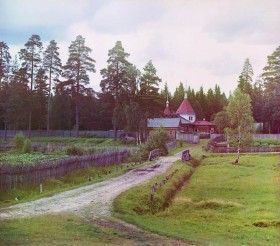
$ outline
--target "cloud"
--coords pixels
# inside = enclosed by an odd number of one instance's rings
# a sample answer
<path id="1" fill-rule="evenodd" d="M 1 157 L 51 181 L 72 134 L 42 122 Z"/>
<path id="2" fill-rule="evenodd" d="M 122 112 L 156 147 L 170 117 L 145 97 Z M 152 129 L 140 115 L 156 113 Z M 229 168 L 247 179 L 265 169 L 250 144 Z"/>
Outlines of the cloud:
<path id="1" fill-rule="evenodd" d="M 165 10 L 164 6 L 160 4 L 156 1 L 150 1 L 146 0 L 140 1 L 132 1 L 125 0 L 121 1 L 113 1 L 99 9 L 90 21 L 92 26 L 95 31 L 102 33 L 118 34 L 122 34 L 134 32 L 143 26 L 143 24 L 151 22 L 160 18 Z"/>
<path id="2" fill-rule="evenodd" d="M 277 0 L 269 0 L 265 1 L 259 0 L 255 0 L 233 1 L 234 2 L 227 0 L 217 3 L 216 7 L 209 15 L 208 21 L 202 30 L 208 33 L 220 42 L 224 42 L 241 41 L 253 44 L 257 43 L 260 44 L 274 43 L 280 40 L 280 17 L 279 13 L 280 7 L 280 2 Z"/>
<path id="3" fill-rule="evenodd" d="M 91 76 L 92 81 L 91 85 L 95 90 L 99 90 L 100 70 L 107 66 L 108 50 L 112 48 L 118 40 L 122 41 L 125 51 L 130 53 L 129 61 L 142 70 L 148 61 L 152 60 L 163 82 L 167 82 L 173 92 L 180 82 L 188 81 L 189 85 L 197 90 L 202 84 L 206 90 L 218 83 L 224 91 L 234 90 L 245 59 L 248 56 L 257 77 L 265 65 L 267 55 L 271 54 L 280 43 L 279 0 L 238 0 L 234 1 L 226 0 L 213 0 L 209 1 L 187 0 L 140 0 L 136 1 L 122 0 L 47 0 L 1 0 L 0 19 L 0 28 L 1 38 L 12 47 L 13 52 L 20 49 L 32 34 L 39 34 L 44 42 L 48 43 L 52 38 L 58 42 L 62 59 L 65 63 L 68 55 L 68 47 L 78 34 L 86 37 L 86 45 L 93 49 L 92 55 L 96 62 L 96 73 Z"/>
<path id="4" fill-rule="evenodd" d="M 33 33 L 39 34 L 43 38 L 53 37 L 62 38 L 64 31 L 74 23 L 81 21 L 93 15 L 103 5 L 109 1 L 103 0 L 97 0 L 93 1 L 87 0 L 78 0 L 80 1 L 72 0 L 47 0 L 49 1 L 41 0 L 2 0 L 0 11 L 1 33 L 5 33 L 5 40 L 9 41 L 12 40 L 16 42 L 26 36 L 30 37 Z"/>

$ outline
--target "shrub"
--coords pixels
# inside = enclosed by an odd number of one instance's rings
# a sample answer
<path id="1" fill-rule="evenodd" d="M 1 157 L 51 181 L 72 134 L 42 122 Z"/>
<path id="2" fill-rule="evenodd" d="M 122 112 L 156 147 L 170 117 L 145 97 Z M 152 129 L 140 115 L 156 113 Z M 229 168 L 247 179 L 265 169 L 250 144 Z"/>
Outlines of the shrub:
<path id="1" fill-rule="evenodd" d="M 95 138 L 99 137 L 94 134 L 84 133 L 86 134 L 82 134 L 81 133 L 80 138 Z"/>
<path id="2" fill-rule="evenodd" d="M 182 149 L 184 141 L 181 137 L 179 140 L 179 145 Z"/>
<path id="3" fill-rule="evenodd" d="M 17 133 L 19 134 L 16 134 L 14 138 L 15 146 L 16 150 L 21 151 L 22 151 L 25 139 L 25 138 L 22 133 Z"/>
<path id="4" fill-rule="evenodd" d="M 31 141 L 30 139 L 25 139 L 23 146 L 23 153 L 30 153 L 31 151 L 31 146 L 32 148 Z"/>
<path id="5" fill-rule="evenodd" d="M 166 144 L 170 139 L 170 138 L 166 131 L 161 127 L 157 129 L 155 129 L 152 131 L 150 133 L 145 144 L 143 146 L 141 150 L 144 158 L 147 158 L 150 151 L 154 150 L 155 149 L 160 149 L 164 155 L 166 155 L 168 154 L 168 150 L 166 146 Z"/>
<path id="6" fill-rule="evenodd" d="M 67 155 L 74 156 L 82 156 L 84 153 L 84 151 L 80 148 L 76 146 L 71 146 L 67 148 L 66 151 Z"/>

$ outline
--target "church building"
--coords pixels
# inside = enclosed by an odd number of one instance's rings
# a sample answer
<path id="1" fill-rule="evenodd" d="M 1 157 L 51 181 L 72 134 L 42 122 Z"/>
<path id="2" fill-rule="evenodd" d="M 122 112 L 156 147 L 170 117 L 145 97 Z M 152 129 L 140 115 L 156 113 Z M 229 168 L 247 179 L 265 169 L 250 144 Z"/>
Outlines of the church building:
<path id="1" fill-rule="evenodd" d="M 185 140 L 185 135 L 193 134 L 194 135 L 198 135 L 201 137 L 210 137 L 210 134 L 215 133 L 215 124 L 211 122 L 206 121 L 205 119 L 197 120 L 195 112 L 187 98 L 187 94 L 185 91 L 185 96 L 181 104 L 175 113 L 172 112 L 169 107 L 169 102 L 167 98 L 166 107 L 163 113 L 163 118 L 158 118 L 148 119 L 147 125 L 148 133 L 154 129 L 161 127 L 165 128 L 168 133 L 172 139 L 177 140 L 181 138 Z"/>

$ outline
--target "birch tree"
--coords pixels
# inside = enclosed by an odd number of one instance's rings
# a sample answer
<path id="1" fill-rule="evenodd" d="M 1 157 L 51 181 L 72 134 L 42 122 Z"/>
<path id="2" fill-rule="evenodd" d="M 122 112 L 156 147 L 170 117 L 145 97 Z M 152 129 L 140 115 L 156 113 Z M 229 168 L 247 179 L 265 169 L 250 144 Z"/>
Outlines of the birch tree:
<path id="1" fill-rule="evenodd" d="M 236 159 L 235 164 L 239 164 L 240 152 L 240 148 L 243 147 L 250 146 L 252 142 L 253 126 L 253 122 L 254 122 L 252 114 L 251 105 L 251 100 L 249 95 L 241 91 L 238 87 L 234 92 L 232 96 L 229 100 L 229 103 L 227 107 L 227 113 L 229 120 L 229 127 L 225 129 L 230 141 L 231 146 L 237 147 L 237 155 Z"/>

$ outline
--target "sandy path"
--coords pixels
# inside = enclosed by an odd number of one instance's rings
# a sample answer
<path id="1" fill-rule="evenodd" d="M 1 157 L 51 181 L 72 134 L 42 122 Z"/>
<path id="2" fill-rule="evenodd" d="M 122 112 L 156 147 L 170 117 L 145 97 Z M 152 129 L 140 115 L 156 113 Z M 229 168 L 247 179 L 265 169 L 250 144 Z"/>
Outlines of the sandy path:
<path id="1" fill-rule="evenodd" d="M 170 157 L 161 157 L 156 163 L 143 168 L 136 169 L 118 177 L 69 191 L 60 193 L 51 197 L 43 198 L 30 202 L 15 205 L 5 208 L 0 209 L 0 218 L 26 217 L 32 215 L 61 212 L 83 213 L 86 212 L 96 216 L 110 216 L 111 214 L 112 203 L 115 198 L 124 191 L 144 182 L 149 180 L 154 177 L 165 172 L 170 167 L 174 161 L 180 159 L 181 153 Z"/>

